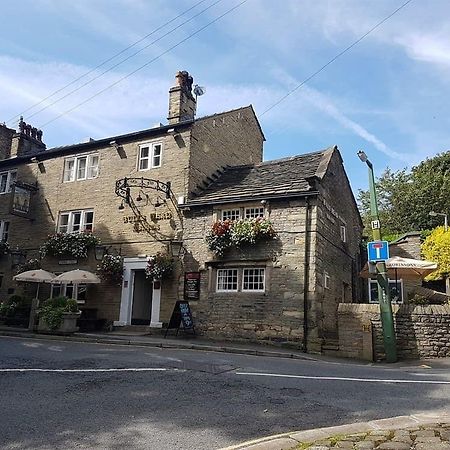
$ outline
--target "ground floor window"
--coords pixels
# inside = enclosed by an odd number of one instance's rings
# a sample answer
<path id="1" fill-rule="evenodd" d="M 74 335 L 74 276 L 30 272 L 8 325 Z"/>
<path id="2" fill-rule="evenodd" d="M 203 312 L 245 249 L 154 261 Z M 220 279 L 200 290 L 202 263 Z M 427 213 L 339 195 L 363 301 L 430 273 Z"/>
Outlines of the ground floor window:
<path id="1" fill-rule="evenodd" d="M 403 280 L 395 280 L 389 279 L 389 286 L 391 298 L 391 303 L 403 303 L 404 298 L 403 295 Z M 378 303 L 378 285 L 376 279 L 369 279 L 369 303 Z"/>
<path id="2" fill-rule="evenodd" d="M 259 267 L 245 267 L 243 268 L 229 268 L 217 269 L 217 276 L 216 291 L 219 292 L 265 292 L 265 268 Z"/>
<path id="3" fill-rule="evenodd" d="M 69 283 L 71 284 L 52 284 L 51 291 L 51 299 L 60 296 L 65 296 L 69 298 L 75 299 L 79 304 L 84 304 L 86 300 L 87 288 L 87 284 L 75 284 Z"/>

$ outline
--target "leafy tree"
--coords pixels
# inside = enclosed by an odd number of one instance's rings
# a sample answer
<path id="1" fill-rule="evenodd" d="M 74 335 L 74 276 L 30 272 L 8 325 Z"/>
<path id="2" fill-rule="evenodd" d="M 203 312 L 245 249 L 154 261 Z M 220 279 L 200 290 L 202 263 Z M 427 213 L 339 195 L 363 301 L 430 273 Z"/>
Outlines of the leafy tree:
<path id="1" fill-rule="evenodd" d="M 437 212 L 450 213 L 450 152 L 446 152 L 427 159 L 416 166 L 409 172 L 405 169 L 396 171 L 387 168 L 376 182 L 380 219 L 384 236 L 389 235 L 398 235 L 410 231 L 420 231 L 428 229 L 441 223 L 442 217 L 430 217 L 429 212 L 433 210 Z M 370 234 L 370 205 L 369 192 L 360 190 L 358 197 L 361 212 L 367 233 Z"/>
<path id="2" fill-rule="evenodd" d="M 424 241 L 421 247 L 422 253 L 425 259 L 431 261 L 438 263 L 438 269 L 428 276 L 426 280 L 436 280 L 449 277 L 450 273 L 450 231 L 445 231 L 443 226 L 439 226 L 432 231 Z"/>

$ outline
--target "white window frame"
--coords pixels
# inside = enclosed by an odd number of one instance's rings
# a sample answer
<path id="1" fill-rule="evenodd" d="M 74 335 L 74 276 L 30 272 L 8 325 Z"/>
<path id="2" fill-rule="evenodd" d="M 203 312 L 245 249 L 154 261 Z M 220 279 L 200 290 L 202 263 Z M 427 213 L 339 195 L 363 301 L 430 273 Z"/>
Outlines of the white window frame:
<path id="1" fill-rule="evenodd" d="M 216 280 L 216 292 L 225 293 L 234 292 L 238 292 L 239 282 L 239 269 L 235 267 L 229 268 L 223 268 L 217 269 Z M 221 277 L 221 273 L 223 273 L 224 272 L 235 272 L 236 274 L 236 288 L 234 289 L 224 289 L 219 287 L 219 280 Z M 228 278 L 229 275 L 227 273 L 226 277 Z"/>
<path id="2" fill-rule="evenodd" d="M 265 208 L 260 206 L 256 206 L 252 207 L 245 207 L 244 212 L 244 217 L 245 219 L 249 219 L 264 218 L 265 216 Z"/>
<path id="3" fill-rule="evenodd" d="M 397 280 L 389 278 L 388 281 L 389 282 L 389 286 L 399 284 L 401 297 L 399 301 L 395 301 L 391 299 L 392 304 L 403 304 L 404 302 L 404 286 L 403 279 L 399 279 Z M 379 303 L 377 299 L 373 299 L 372 296 L 371 284 L 377 284 L 377 280 L 369 278 L 368 281 L 368 285 L 369 303 L 377 304 Z"/>
<path id="4" fill-rule="evenodd" d="M 241 216 L 241 210 L 238 208 L 234 208 L 232 209 L 226 209 L 221 211 L 221 215 L 222 221 L 229 220 L 233 221 L 240 220 Z M 227 216 L 231 216 L 232 217 L 227 217 Z"/>
<path id="5" fill-rule="evenodd" d="M 9 233 L 10 227 L 10 222 L 8 221 L 0 221 L 0 241 L 3 242 L 7 242 L 8 240 Z"/>
<path id="6" fill-rule="evenodd" d="M 63 180 L 64 183 L 72 182 L 77 181 L 83 181 L 89 179 L 94 179 L 98 177 L 99 171 L 99 163 L 100 159 L 98 153 L 90 153 L 92 154 L 80 155 L 69 157 L 64 159 Z M 82 176 L 79 176 L 79 168 L 81 160 L 85 160 L 85 165 Z M 68 166 L 71 161 L 73 163 L 73 167 L 68 177 Z M 97 160 L 96 164 L 92 164 L 94 159 Z"/>
<path id="7" fill-rule="evenodd" d="M 12 187 L 16 179 L 17 175 L 17 171 L 18 170 L 15 169 L 11 170 L 0 172 L 0 181 L 2 177 L 6 176 L 5 190 L 4 191 L 0 191 L 0 195 L 9 193 L 12 191 Z M 1 188 L 1 181 L 0 183 L 0 190 Z"/>
<path id="8" fill-rule="evenodd" d="M 90 232 L 94 230 L 94 209 L 85 209 L 87 210 L 82 210 L 64 211 L 60 212 L 58 222 L 57 231 L 60 233 L 71 233 L 76 232 L 81 233 L 86 231 Z M 79 230 L 74 230 L 74 219 L 76 214 L 80 214 L 80 226 Z M 90 225 L 91 222 L 86 222 L 86 215 L 92 212 L 92 226 L 90 230 L 86 230 L 86 225 Z M 61 225 L 61 220 L 63 216 L 68 216 L 68 220 L 67 225 L 63 226 L 68 228 L 64 231 L 60 230 L 63 225 Z"/>
<path id="9" fill-rule="evenodd" d="M 242 292 L 250 293 L 253 292 L 262 293 L 260 292 L 265 292 L 266 282 L 265 284 L 266 278 L 266 271 L 264 267 L 245 267 L 243 268 L 242 269 L 242 281 L 241 286 Z M 245 288 L 245 276 L 246 278 L 245 272 L 247 271 L 262 271 L 262 285 L 263 285 L 262 289 L 253 289 Z M 254 280 L 252 283 L 255 284 Z"/>
<path id="10" fill-rule="evenodd" d="M 345 225 L 340 225 L 340 232 L 341 240 L 344 244 L 345 243 L 347 242 L 346 227 Z"/>
<path id="11" fill-rule="evenodd" d="M 76 284 L 70 283 L 68 284 L 51 284 L 50 298 L 55 298 L 59 296 L 67 296 L 67 292 L 72 288 L 72 294 L 69 298 L 76 300 L 78 304 L 85 304 L 86 300 L 83 299 L 81 300 L 78 299 L 80 290 L 83 289 L 87 292 L 87 284 L 83 283 Z M 59 294 L 56 292 L 59 287 Z"/>
<path id="12" fill-rule="evenodd" d="M 162 162 L 163 146 L 162 142 L 153 142 L 151 143 L 139 144 L 138 158 L 137 167 L 138 171 L 144 171 L 152 169 L 162 167 Z M 148 155 L 142 158 L 142 150 L 148 147 Z M 143 161 L 147 161 L 147 167 L 141 167 Z M 159 150 L 159 154 L 156 154 L 155 150 L 158 148 Z"/>

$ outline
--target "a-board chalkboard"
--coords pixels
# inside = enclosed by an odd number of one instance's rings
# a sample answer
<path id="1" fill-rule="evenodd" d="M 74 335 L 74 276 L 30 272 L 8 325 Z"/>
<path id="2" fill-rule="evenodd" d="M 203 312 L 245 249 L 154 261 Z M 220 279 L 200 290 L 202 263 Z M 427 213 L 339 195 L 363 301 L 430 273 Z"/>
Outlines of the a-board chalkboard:
<path id="1" fill-rule="evenodd" d="M 177 301 L 175 305 L 168 325 L 166 329 L 165 338 L 169 329 L 177 329 L 177 335 L 181 324 L 183 324 L 183 329 L 191 331 L 195 336 L 195 330 L 192 315 L 188 301 Z"/>

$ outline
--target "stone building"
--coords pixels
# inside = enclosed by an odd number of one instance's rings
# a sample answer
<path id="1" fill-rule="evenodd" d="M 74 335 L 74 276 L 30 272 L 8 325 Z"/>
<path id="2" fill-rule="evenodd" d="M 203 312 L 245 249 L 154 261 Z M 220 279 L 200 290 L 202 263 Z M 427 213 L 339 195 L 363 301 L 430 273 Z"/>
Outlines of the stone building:
<path id="1" fill-rule="evenodd" d="M 301 347 L 307 334 L 309 351 L 320 351 L 336 339 L 337 303 L 357 298 L 355 288 L 359 265 L 359 245 L 362 225 L 337 147 L 276 161 L 262 162 L 264 136 L 251 106 L 199 118 L 195 118 L 196 100 L 192 92 L 193 81 L 187 72 L 178 72 L 175 86 L 170 89 L 168 124 L 128 134 L 61 147 L 46 149 L 41 132 L 22 121 L 18 131 L 0 125 L 0 231 L 2 240 L 8 242 L 10 251 L 0 257 L 0 300 L 25 289 L 11 279 L 19 263 L 39 257 L 42 268 L 56 273 L 78 268 L 95 271 L 104 253 L 123 257 L 123 283 L 103 282 L 99 285 L 49 286 L 41 290 L 42 298 L 60 293 L 75 297 L 86 310 L 95 310 L 98 317 L 120 326 L 141 325 L 159 327 L 168 322 L 176 300 L 182 298 L 186 278 L 199 279 L 199 292 L 189 298 L 197 330 L 208 335 L 247 339 L 288 341 Z M 227 249 L 221 257 L 210 250 L 205 239 L 215 221 L 270 221 L 277 237 Z M 102 241 L 84 257 L 75 255 L 40 256 L 39 249 L 54 232 L 94 234 Z M 144 274 L 150 256 L 170 253 L 178 245 L 183 246 L 175 258 L 173 275 L 151 282 Z"/>

